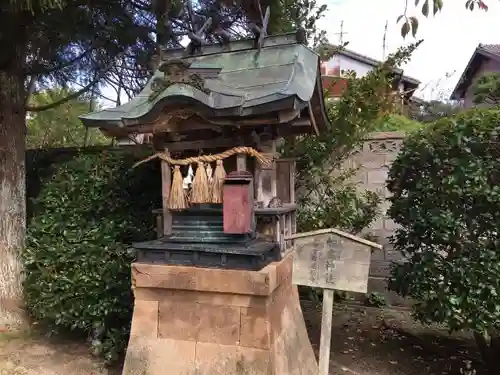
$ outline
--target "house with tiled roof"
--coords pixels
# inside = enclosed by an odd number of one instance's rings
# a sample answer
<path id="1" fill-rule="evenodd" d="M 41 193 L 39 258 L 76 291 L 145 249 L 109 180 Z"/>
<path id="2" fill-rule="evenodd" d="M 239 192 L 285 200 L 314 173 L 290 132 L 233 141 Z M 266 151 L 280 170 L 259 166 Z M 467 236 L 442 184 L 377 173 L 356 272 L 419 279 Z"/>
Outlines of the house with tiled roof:
<path id="1" fill-rule="evenodd" d="M 465 108 L 470 108 L 474 106 L 473 100 L 474 98 L 473 88 L 474 84 L 478 78 L 486 74 L 500 72 L 500 44 L 479 44 L 472 55 L 465 69 L 461 75 L 451 95 L 450 99 L 460 101 Z"/>
<path id="2" fill-rule="evenodd" d="M 380 65 L 382 61 L 358 53 L 344 48 L 341 48 L 332 55 L 329 59 L 322 61 L 322 75 L 326 78 L 323 78 L 323 87 L 328 88 L 329 86 L 327 77 L 338 77 L 342 75 L 342 72 L 349 71 L 355 71 L 358 77 L 363 76 Z M 407 99 L 411 98 L 420 84 L 420 81 L 404 74 L 403 69 L 394 69 L 393 89 L 399 91 Z M 338 97 L 341 86 L 339 85 L 335 90 L 331 90 L 330 94 Z M 328 46 L 334 50 L 335 46 Z"/>
<path id="3" fill-rule="evenodd" d="M 344 48 L 340 48 L 332 55 L 325 53 L 330 57 L 327 59 L 323 59 L 321 65 L 322 81 L 323 87 L 326 91 L 325 100 L 337 100 L 346 88 L 346 81 L 341 79 L 345 71 L 354 71 L 358 77 L 362 77 L 380 65 L 383 62 Z M 395 102 L 401 113 L 409 113 L 412 107 L 419 104 L 420 100 L 413 95 L 420 85 L 420 81 L 414 78 L 404 74 L 403 69 L 395 68 L 393 72 L 392 86 Z M 322 47 L 325 49 L 336 49 L 337 47 L 330 45 Z"/>

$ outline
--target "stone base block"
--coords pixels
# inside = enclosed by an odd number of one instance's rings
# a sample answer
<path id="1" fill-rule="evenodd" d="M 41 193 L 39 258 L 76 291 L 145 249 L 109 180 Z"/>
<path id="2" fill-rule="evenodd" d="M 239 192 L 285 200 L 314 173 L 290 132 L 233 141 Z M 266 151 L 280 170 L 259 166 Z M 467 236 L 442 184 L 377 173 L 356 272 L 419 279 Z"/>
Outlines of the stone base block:
<path id="1" fill-rule="evenodd" d="M 130 341 L 127 351 L 123 375 L 317 375 L 318 367 L 307 333 L 299 302 L 297 288 L 292 285 L 292 253 L 281 261 L 270 264 L 260 271 L 224 270 L 163 265 L 133 264 L 132 272 L 135 301 Z"/>

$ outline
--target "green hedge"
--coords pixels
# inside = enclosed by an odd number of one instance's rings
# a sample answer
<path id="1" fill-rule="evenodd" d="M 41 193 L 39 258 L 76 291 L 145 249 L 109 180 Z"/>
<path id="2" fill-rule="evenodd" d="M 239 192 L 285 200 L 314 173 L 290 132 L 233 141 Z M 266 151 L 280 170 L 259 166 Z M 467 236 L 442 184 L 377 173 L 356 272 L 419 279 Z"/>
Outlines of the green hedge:
<path id="1" fill-rule="evenodd" d="M 91 338 L 94 352 L 104 355 L 108 361 L 115 360 L 125 346 L 129 330 L 132 302 L 130 279 L 130 264 L 133 260 L 129 248 L 130 242 L 148 239 L 154 237 L 154 224 L 151 210 L 161 205 L 161 185 L 160 170 L 157 163 L 149 163 L 132 170 L 132 165 L 141 156 L 118 150 L 67 150 L 63 151 L 41 151 L 27 154 L 27 183 L 29 218 L 26 249 L 23 255 L 26 273 L 25 284 L 25 298 L 28 310 L 36 321 L 55 330 L 68 330 L 87 335 Z"/>
<path id="2" fill-rule="evenodd" d="M 500 349 L 500 220 L 500 111 L 496 109 L 477 109 L 464 112 L 452 118 L 444 118 L 413 134 L 405 140 L 402 148 L 391 168 L 388 183 L 392 204 L 388 212 L 390 216 L 399 226 L 393 239 L 394 250 L 401 252 L 406 262 L 393 265 L 388 287 L 402 296 L 412 298 L 415 318 L 426 324 L 431 323 L 443 324 L 449 331 L 472 330 L 484 359 L 492 373 L 498 373 Z"/>

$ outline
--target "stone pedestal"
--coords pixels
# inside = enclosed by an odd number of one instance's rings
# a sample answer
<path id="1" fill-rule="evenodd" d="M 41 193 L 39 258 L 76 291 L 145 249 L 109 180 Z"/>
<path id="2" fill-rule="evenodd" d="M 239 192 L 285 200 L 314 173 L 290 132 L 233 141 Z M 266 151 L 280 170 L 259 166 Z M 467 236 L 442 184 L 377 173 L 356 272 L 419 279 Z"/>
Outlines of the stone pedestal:
<path id="1" fill-rule="evenodd" d="M 227 270 L 135 263 L 132 268 L 132 276 L 135 301 L 130 339 L 122 375 L 317 375 L 318 367 L 306 330 L 296 287 L 292 285 L 292 255 L 288 255 L 284 260 L 270 264 L 260 271 Z"/>

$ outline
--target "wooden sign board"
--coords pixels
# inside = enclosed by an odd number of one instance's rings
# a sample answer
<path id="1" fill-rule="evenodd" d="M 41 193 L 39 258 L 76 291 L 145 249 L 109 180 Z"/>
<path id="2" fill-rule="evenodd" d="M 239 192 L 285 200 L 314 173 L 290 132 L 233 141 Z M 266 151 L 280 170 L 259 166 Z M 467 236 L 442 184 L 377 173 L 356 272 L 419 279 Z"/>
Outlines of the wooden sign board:
<path id="1" fill-rule="evenodd" d="M 323 288 L 323 304 L 319 360 L 319 375 L 329 375 L 329 363 L 334 295 L 334 290 L 339 290 L 366 293 L 367 289 L 371 252 L 372 248 L 382 249 L 381 245 L 366 240 L 332 228 L 313 232 L 299 233 L 285 239 L 294 241 L 294 254 L 292 279 L 294 284 Z"/>
<path id="2" fill-rule="evenodd" d="M 290 237 L 294 242 L 293 284 L 299 285 L 354 292 L 366 293 L 372 248 L 381 248 L 380 245 L 335 229 L 328 229 L 311 232 L 296 234 Z"/>

